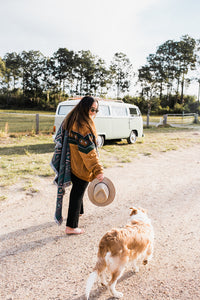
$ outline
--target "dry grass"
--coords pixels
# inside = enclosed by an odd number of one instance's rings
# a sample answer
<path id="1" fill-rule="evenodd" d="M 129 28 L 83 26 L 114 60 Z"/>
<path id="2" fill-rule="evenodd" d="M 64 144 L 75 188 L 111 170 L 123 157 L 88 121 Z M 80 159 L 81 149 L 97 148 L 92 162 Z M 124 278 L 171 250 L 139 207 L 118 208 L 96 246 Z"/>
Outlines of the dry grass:
<path id="1" fill-rule="evenodd" d="M 18 180 L 23 179 L 25 183 L 24 188 L 32 188 L 32 182 L 34 181 L 34 177 L 43 176 L 52 176 L 54 173 L 50 166 L 50 162 L 54 151 L 54 143 L 51 135 L 43 135 L 35 136 L 34 134 L 30 136 L 15 136 L 11 137 L 5 136 L 0 136 L 0 185 L 4 186 L 12 184 Z M 123 164 L 131 162 L 140 155 L 150 156 L 162 152 L 171 151 L 191 146 L 200 143 L 200 133 L 199 129 L 193 130 L 169 128 L 151 128 L 149 129 L 144 129 L 145 137 L 138 139 L 136 143 L 130 146 L 125 139 L 117 143 L 110 143 L 99 149 L 100 155 L 100 159 L 105 168 L 112 167 L 117 165 L 123 167 Z"/>
<path id="2" fill-rule="evenodd" d="M 165 152 L 187 147 L 196 144 L 200 143 L 200 131 L 189 130 L 185 129 L 163 128 L 153 128 L 149 129 L 144 129 L 145 137 L 138 139 L 136 143 L 132 145 L 130 145 L 124 140 L 121 142 L 104 146 L 100 151 L 100 157 L 105 167 L 112 167 L 114 163 L 114 165 L 122 166 L 123 162 L 130 162 L 139 155 L 143 155 L 147 156 L 154 155 L 159 152 Z"/>

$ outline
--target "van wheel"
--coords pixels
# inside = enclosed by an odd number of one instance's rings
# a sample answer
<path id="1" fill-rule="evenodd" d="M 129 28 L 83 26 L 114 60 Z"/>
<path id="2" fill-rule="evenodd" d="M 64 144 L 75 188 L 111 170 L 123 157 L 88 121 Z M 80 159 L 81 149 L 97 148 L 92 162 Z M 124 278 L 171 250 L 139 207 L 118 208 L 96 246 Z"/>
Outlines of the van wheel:
<path id="1" fill-rule="evenodd" d="M 136 133 L 135 131 L 131 131 L 130 135 L 127 139 L 127 142 L 130 144 L 134 144 L 135 143 L 137 138 Z"/>
<path id="2" fill-rule="evenodd" d="M 103 135 L 98 135 L 97 140 L 97 145 L 99 148 L 103 146 L 104 144 L 104 140 L 105 142 L 104 137 Z"/>

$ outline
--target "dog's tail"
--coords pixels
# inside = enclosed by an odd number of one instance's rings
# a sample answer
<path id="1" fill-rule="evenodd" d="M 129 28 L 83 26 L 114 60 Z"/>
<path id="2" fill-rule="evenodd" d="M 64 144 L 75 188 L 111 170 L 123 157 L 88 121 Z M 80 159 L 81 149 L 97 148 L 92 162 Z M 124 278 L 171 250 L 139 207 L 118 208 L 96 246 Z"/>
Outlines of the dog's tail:
<path id="1" fill-rule="evenodd" d="M 92 287 L 96 280 L 98 275 L 96 270 L 90 274 L 88 280 L 87 279 L 86 290 L 86 299 L 88 300 L 89 298 L 90 292 L 92 288 Z"/>

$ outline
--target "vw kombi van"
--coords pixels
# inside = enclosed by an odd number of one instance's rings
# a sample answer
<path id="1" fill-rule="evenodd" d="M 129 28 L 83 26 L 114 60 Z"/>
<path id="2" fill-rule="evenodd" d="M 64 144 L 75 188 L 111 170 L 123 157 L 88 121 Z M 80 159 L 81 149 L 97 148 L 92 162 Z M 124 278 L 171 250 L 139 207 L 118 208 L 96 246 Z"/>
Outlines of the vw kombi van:
<path id="1" fill-rule="evenodd" d="M 102 146 L 106 140 L 116 140 L 127 139 L 128 143 L 132 144 L 136 142 L 137 137 L 143 137 L 143 122 L 141 114 L 139 108 L 135 105 L 125 103 L 121 101 L 115 100 L 108 100 L 98 99 L 99 105 L 99 111 L 94 120 L 96 127 L 98 135 L 98 145 Z M 80 100 L 82 98 L 74 100 L 70 99 L 62 102 L 58 104 L 56 111 L 54 129 L 55 135 L 65 117 L 73 108 Z"/>

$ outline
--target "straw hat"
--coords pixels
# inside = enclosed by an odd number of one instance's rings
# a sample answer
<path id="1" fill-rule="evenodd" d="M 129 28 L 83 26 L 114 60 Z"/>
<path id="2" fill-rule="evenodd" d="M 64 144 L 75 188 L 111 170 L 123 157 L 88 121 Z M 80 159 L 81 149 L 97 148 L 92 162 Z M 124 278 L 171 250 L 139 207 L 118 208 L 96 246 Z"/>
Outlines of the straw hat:
<path id="1" fill-rule="evenodd" d="M 100 182 L 96 177 L 89 185 L 88 188 L 88 196 L 91 202 L 97 206 L 105 206 L 109 204 L 114 200 L 115 196 L 115 188 L 111 180 L 106 177 L 104 177 L 103 181 Z"/>

